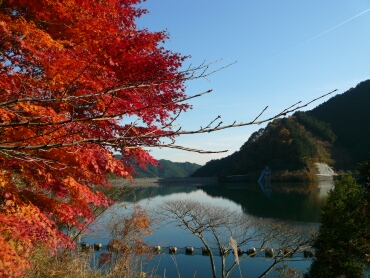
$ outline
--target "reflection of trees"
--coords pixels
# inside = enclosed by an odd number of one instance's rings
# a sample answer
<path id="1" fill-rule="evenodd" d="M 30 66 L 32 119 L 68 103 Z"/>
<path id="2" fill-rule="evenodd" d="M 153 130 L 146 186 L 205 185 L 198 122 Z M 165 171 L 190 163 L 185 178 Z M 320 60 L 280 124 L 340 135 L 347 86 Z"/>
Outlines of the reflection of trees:
<path id="1" fill-rule="evenodd" d="M 257 183 L 229 184 L 227 186 L 198 186 L 186 184 L 170 184 L 155 186 L 148 186 L 136 187 L 133 193 L 123 200 L 129 202 L 134 202 L 159 196 L 167 196 L 178 193 L 190 193 L 200 189 L 208 195 L 212 197 L 220 197 L 236 203 L 242 206 L 243 211 L 258 217 L 273 218 L 296 221 L 311 222 L 319 222 L 320 218 L 320 208 L 325 199 L 317 193 L 319 190 L 316 183 L 299 183 L 299 185 L 295 183 L 272 183 L 273 192 L 269 198 L 264 194 Z"/>
<path id="2" fill-rule="evenodd" d="M 316 183 L 300 183 L 298 187 L 294 184 L 280 183 L 282 184 L 273 184 L 273 192 L 270 197 L 267 197 L 260 188 L 257 183 L 249 183 L 242 186 L 237 186 L 234 184 L 227 184 L 230 186 L 216 187 L 201 187 L 209 196 L 226 198 L 242 206 L 244 212 L 259 217 L 264 217 L 307 222 L 319 222 L 320 216 L 320 207 L 323 201 L 322 199 L 316 197 L 317 187 Z"/>
<path id="3" fill-rule="evenodd" d="M 280 221 L 259 219 L 239 211 L 231 210 L 229 208 L 191 200 L 168 200 L 159 205 L 158 213 L 163 219 L 164 223 L 177 226 L 188 231 L 201 240 L 204 246 L 204 250 L 209 255 L 213 276 L 217 278 L 215 256 L 211 247 L 216 246 L 218 252 L 221 257 L 221 277 L 226 278 L 230 275 L 232 270 L 242 261 L 254 255 L 258 252 L 263 251 L 272 259 L 272 263 L 263 271 L 259 277 L 265 277 L 276 265 L 290 257 L 296 252 L 304 250 L 310 245 L 312 240 L 311 233 L 306 227 L 304 231 L 299 227 L 294 227 L 288 223 Z M 226 266 L 226 258 L 230 252 L 234 252 L 235 260 L 231 265 Z M 247 249 L 248 256 L 242 256 L 243 252 L 240 248 L 254 243 L 255 249 Z M 273 248 L 276 248 L 275 253 Z"/>
<path id="4" fill-rule="evenodd" d="M 151 198 L 157 196 L 167 196 L 172 194 L 181 193 L 189 193 L 197 190 L 199 189 L 195 186 L 190 185 L 174 185 L 168 184 L 170 185 L 162 186 L 151 186 L 135 187 L 132 193 L 126 197 L 125 197 L 124 201 L 131 202 L 135 202 Z"/>

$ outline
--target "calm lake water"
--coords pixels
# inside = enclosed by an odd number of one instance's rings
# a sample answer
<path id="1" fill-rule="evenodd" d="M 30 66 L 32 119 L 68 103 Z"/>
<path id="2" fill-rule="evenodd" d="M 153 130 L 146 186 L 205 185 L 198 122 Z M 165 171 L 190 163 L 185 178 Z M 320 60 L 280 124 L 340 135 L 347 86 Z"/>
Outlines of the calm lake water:
<path id="1" fill-rule="evenodd" d="M 319 226 L 320 218 L 320 208 L 324 203 L 328 192 L 333 186 L 332 180 L 312 183 L 276 183 L 264 188 L 256 183 L 235 183 L 215 185 L 197 186 L 186 184 L 167 184 L 163 186 L 154 185 L 137 188 L 134 193 L 120 203 L 115 204 L 112 209 L 103 216 L 94 228 L 94 233 L 83 239 L 89 243 L 100 242 L 107 246 L 109 240 L 109 235 L 105 229 L 110 218 L 119 219 L 120 215 L 130 213 L 133 204 L 138 204 L 150 211 L 163 201 L 170 200 L 182 200 L 189 199 L 226 207 L 260 218 L 269 218 L 290 221 L 292 225 L 306 227 Z M 142 267 L 146 269 L 153 269 L 156 275 L 169 278 L 176 277 L 186 278 L 195 277 L 212 277 L 211 264 L 208 256 L 201 256 L 202 241 L 188 232 L 174 226 L 165 226 L 160 222 L 152 227 L 153 234 L 146 237 L 145 241 L 150 244 L 162 246 L 163 253 L 156 256 Z M 246 277 L 257 277 L 262 274 L 265 269 L 272 264 L 272 260 L 265 258 L 263 254 L 253 258 L 249 258 L 240 263 L 240 267 L 233 270 L 231 277 Z M 288 261 L 290 267 L 305 271 L 310 264 L 310 260 L 303 259 L 301 255 Z M 184 246 L 193 246 L 195 250 L 194 255 L 185 255 Z M 175 255 L 168 254 L 168 246 L 177 246 L 180 251 Z M 216 260 L 217 270 L 220 274 L 221 257 L 217 256 Z M 227 257 L 227 264 L 231 265 L 235 259 L 232 254 Z M 270 272 L 266 277 L 275 277 L 274 272 Z"/>

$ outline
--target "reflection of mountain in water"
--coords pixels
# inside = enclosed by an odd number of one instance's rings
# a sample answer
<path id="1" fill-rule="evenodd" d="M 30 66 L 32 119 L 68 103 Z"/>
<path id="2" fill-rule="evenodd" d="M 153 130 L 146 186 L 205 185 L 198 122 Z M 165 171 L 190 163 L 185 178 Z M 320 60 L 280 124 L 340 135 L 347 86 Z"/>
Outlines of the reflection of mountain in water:
<path id="1" fill-rule="evenodd" d="M 141 200 L 146 199 L 152 198 L 156 196 L 164 196 L 171 195 L 177 193 L 189 193 L 197 190 L 199 189 L 195 186 L 190 185 L 186 184 L 180 185 L 182 184 L 171 185 L 173 184 L 167 184 L 169 185 L 161 186 L 149 187 L 147 186 L 143 187 L 139 187 L 131 194 L 126 198 L 123 200 L 128 202 L 132 202 L 136 201 L 137 202 Z"/>
<path id="2" fill-rule="evenodd" d="M 319 222 L 320 218 L 320 210 L 325 198 L 319 194 L 320 190 L 317 183 L 306 183 L 272 184 L 272 191 L 270 196 L 266 196 L 257 183 L 238 185 L 232 184 L 228 186 L 210 187 L 201 187 L 207 194 L 213 197 L 221 197 L 226 198 L 242 206 L 243 211 L 254 216 L 266 218 L 276 218 L 286 220 L 309 222 Z"/>
<path id="3" fill-rule="evenodd" d="M 201 189 L 210 197 L 227 199 L 241 206 L 244 212 L 258 217 L 267 218 L 274 218 L 302 222 L 319 222 L 321 206 L 324 202 L 328 189 L 332 184 L 304 183 L 272 183 L 268 189 L 268 194 L 262 190 L 258 183 L 246 183 L 240 184 L 234 183 L 210 186 L 198 186 L 186 184 L 169 184 L 162 186 L 152 187 L 148 186 L 136 188 L 134 192 L 124 200 L 130 202 L 153 198 L 157 196 L 168 196 L 178 193 L 189 193 Z"/>

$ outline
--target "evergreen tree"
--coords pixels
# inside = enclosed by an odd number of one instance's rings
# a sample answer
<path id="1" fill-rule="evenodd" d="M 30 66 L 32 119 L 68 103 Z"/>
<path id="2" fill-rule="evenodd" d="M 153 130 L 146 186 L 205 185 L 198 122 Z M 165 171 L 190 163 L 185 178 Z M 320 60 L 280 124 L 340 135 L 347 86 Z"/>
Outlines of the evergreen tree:
<path id="1" fill-rule="evenodd" d="M 364 270 L 370 259 L 370 220 L 369 203 L 370 199 L 369 192 L 369 188 L 356 182 L 352 176 L 348 176 L 336 182 L 335 187 L 330 193 L 326 204 L 322 210 L 322 222 L 317 239 L 315 240 L 314 247 L 316 251 L 315 257 L 309 271 L 306 277 L 338 277 L 342 275 L 346 277 L 364 277 Z M 363 180 L 369 180 L 370 168 L 370 159 L 367 163 L 363 164 L 361 172 L 368 176 L 363 176 Z"/>

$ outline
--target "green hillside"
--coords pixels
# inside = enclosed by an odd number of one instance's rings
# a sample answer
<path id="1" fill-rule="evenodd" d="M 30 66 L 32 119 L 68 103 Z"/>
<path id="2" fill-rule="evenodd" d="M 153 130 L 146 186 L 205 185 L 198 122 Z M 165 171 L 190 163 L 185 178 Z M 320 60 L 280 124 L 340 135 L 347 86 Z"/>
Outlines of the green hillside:
<path id="1" fill-rule="evenodd" d="M 370 103 L 370 79 L 340 95 L 334 97 L 309 112 L 297 112 L 290 117 L 277 119 L 269 123 L 266 127 L 252 134 L 246 143 L 241 146 L 240 150 L 225 158 L 211 161 L 194 172 L 193 176 L 215 176 L 222 177 L 230 175 L 242 175 L 249 174 L 252 180 L 256 179 L 263 168 L 268 165 L 279 180 L 290 179 L 304 180 L 312 178 L 308 171 L 314 162 L 324 162 L 338 169 L 355 169 L 359 163 L 365 159 L 370 149 L 370 111 L 368 107 Z"/>
<path id="2" fill-rule="evenodd" d="M 331 164 L 330 151 L 331 143 L 320 138 L 314 135 L 310 129 L 306 128 L 298 122 L 296 115 L 286 118 L 277 119 L 269 123 L 265 128 L 253 133 L 245 144 L 241 147 L 239 151 L 226 158 L 218 160 L 211 161 L 196 171 L 192 176 L 216 176 L 221 177 L 231 175 L 241 175 L 250 174 L 252 180 L 257 180 L 262 169 L 267 165 L 276 173 L 279 172 L 283 173 L 287 170 L 299 176 L 298 180 L 303 179 L 310 179 L 306 172 L 303 173 L 301 170 L 311 166 L 315 162 L 321 161 Z M 326 125 L 314 119 L 310 119 L 318 125 Z"/>
<path id="3" fill-rule="evenodd" d="M 196 170 L 202 166 L 194 163 L 186 162 L 181 163 L 179 162 L 174 162 L 167 160 L 159 160 L 160 165 L 158 166 L 148 165 L 146 169 L 143 169 L 137 166 L 135 169 L 136 174 L 133 175 L 134 178 L 153 178 L 158 177 L 162 178 L 179 177 L 188 177 Z"/>

